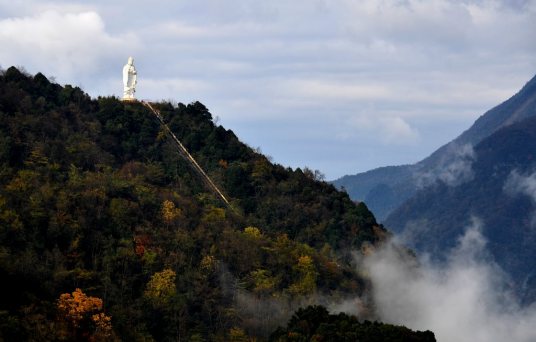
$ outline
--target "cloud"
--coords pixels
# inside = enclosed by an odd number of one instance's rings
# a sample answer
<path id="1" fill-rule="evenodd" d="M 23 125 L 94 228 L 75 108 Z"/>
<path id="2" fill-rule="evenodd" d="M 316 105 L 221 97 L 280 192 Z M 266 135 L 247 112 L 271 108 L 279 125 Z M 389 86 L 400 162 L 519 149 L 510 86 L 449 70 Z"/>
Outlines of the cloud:
<path id="1" fill-rule="evenodd" d="M 283 298 L 271 297 L 273 298 L 261 298 L 246 290 L 240 287 L 239 281 L 230 273 L 225 265 L 220 265 L 218 272 L 219 272 L 220 283 L 223 290 L 223 295 L 231 300 L 239 317 L 242 317 L 242 324 L 251 332 L 257 335 L 267 336 L 279 326 L 285 325 L 288 320 L 292 315 L 294 311 L 300 307 L 300 303 L 293 303 Z"/>
<path id="2" fill-rule="evenodd" d="M 131 35 L 112 36 L 106 32 L 104 23 L 99 14 L 93 11 L 74 13 L 64 13 L 53 10 L 49 10 L 36 15 L 10 18 L 0 20 L 0 43 L 2 47 L 0 58 L 4 66 L 20 65 L 35 71 L 41 71 L 63 78 L 68 78 L 77 75 L 81 77 L 89 75 L 101 69 L 100 64 L 114 55 L 119 51 L 128 51 L 134 49 L 137 43 L 137 39 Z"/>
<path id="3" fill-rule="evenodd" d="M 380 134 L 381 134 L 380 138 L 385 142 L 390 144 L 405 143 L 413 143 L 418 141 L 419 136 L 417 131 L 413 128 L 405 121 L 401 117 L 388 118 L 382 118 L 379 120 L 381 129 Z"/>
<path id="4" fill-rule="evenodd" d="M 346 124 L 341 130 L 338 138 L 344 141 L 351 141 L 355 136 L 359 136 L 364 134 L 368 134 L 375 139 L 377 145 L 378 143 L 389 146 L 396 145 L 412 145 L 420 141 L 420 136 L 418 130 L 413 127 L 405 120 L 398 116 L 388 116 L 376 118 L 367 115 L 367 110 L 374 110 L 369 107 L 364 113 L 360 113 L 345 120 Z"/>
<path id="5" fill-rule="evenodd" d="M 524 45 L 529 38 L 528 32 L 524 32 L 524 25 L 528 25 L 534 28 L 534 23 L 530 21 L 534 14 L 534 1 L 518 1 L 476 0 L 472 1 L 418 0 L 396 1 L 397 0 L 380 1 L 368 0 L 357 2 L 346 0 L 347 15 L 359 17 L 365 19 L 358 21 L 342 21 L 347 25 L 349 30 L 355 34 L 356 38 L 373 40 L 380 37 L 385 41 L 394 43 L 397 48 L 408 47 L 416 49 L 426 46 L 455 55 L 463 49 L 468 49 L 474 52 L 483 49 L 487 49 L 492 45 L 504 47 L 516 45 L 522 50 L 535 48 Z M 497 25 L 500 21 L 511 29 L 507 32 L 501 31 Z M 489 35 L 491 31 L 498 35 Z M 492 42 L 492 39 L 501 41 Z"/>
<path id="6" fill-rule="evenodd" d="M 195 94 L 199 92 L 210 88 L 210 83 L 202 81 L 195 79 L 188 79 L 184 78 L 180 79 L 166 79 L 160 78 L 156 79 L 148 78 L 143 79 L 143 80 L 146 93 L 152 94 L 151 98 L 158 98 L 159 94 L 162 94 L 161 90 L 165 88 L 166 93 L 175 94 L 183 94 L 187 93 L 193 98 L 195 98 Z"/>
<path id="7" fill-rule="evenodd" d="M 474 218 L 473 223 L 459 240 L 457 246 L 450 251 L 446 262 L 432 262 L 426 258 L 419 260 L 419 263 L 408 261 L 397 247 L 388 244 L 364 260 L 372 282 L 374 301 L 381 319 L 391 323 L 405 325 L 413 329 L 424 330 L 429 329 L 434 332 L 438 341 L 475 342 L 512 341 L 527 342 L 536 340 L 536 304 L 521 308 L 507 289 L 508 279 L 505 274 L 490 258 L 486 249 L 486 241 L 481 232 L 481 222 Z"/>
<path id="8" fill-rule="evenodd" d="M 521 194 L 529 196 L 532 201 L 536 204 L 536 172 L 524 174 L 520 174 L 518 170 L 513 170 L 510 174 L 506 181 L 504 186 L 504 190 L 508 193 L 512 195 Z"/>
<path id="9" fill-rule="evenodd" d="M 521 173 L 517 170 L 513 170 L 509 175 L 505 182 L 503 187 L 503 191 L 507 194 L 511 196 L 517 196 L 522 195 L 527 196 L 531 199 L 532 203 L 536 206 L 536 172 L 530 173 Z M 533 211 L 531 221 L 531 226 L 534 227 L 536 226 L 536 211 Z"/>
<path id="10" fill-rule="evenodd" d="M 420 219 L 411 220 L 406 223 L 403 229 L 400 233 L 395 236 L 394 240 L 398 245 L 408 246 L 409 248 L 416 249 L 416 242 L 420 240 L 420 238 L 423 234 L 427 233 L 430 224 L 428 219 L 418 218 Z M 442 255 L 441 251 L 438 246 L 427 246 L 426 253 Z"/>
<path id="11" fill-rule="evenodd" d="M 55 11 L 61 13 L 78 13 L 82 12 L 95 11 L 95 6 L 87 1 L 81 1 L 78 3 L 74 1 L 63 2 L 59 1 L 27 0 L 0 0 L 0 18 L 26 17 L 31 16 L 48 11 Z"/>
<path id="12" fill-rule="evenodd" d="M 297 309 L 311 305 L 323 305 L 329 307 L 330 311 L 335 312 L 347 312 L 359 315 L 367 312 L 366 305 L 363 299 L 358 298 L 345 300 L 339 296 L 332 296 L 316 293 L 297 298 L 284 294 L 269 296 L 263 296 L 257 295 L 243 288 L 238 280 L 227 269 L 225 265 L 220 264 L 218 268 L 219 279 L 223 291 L 223 295 L 233 303 L 233 309 L 237 311 L 235 313 L 241 320 L 241 324 L 251 333 L 257 336 L 267 337 L 279 326 L 285 326 Z"/>
<path id="13" fill-rule="evenodd" d="M 283 90 L 287 93 L 292 92 L 293 96 L 306 98 L 310 101 L 329 101 L 352 100 L 370 100 L 385 99 L 390 96 L 389 91 L 380 85 L 366 84 L 361 85 L 357 84 L 351 84 L 339 82 L 333 82 L 318 80 L 292 80 L 288 81 Z"/>
<path id="14" fill-rule="evenodd" d="M 454 144 L 450 144 L 447 148 L 447 152 L 442 156 L 440 160 L 434 168 L 430 170 L 419 171 L 414 176 L 419 187 L 426 187 L 435 184 L 439 181 L 449 186 L 455 187 L 472 180 L 474 176 L 472 165 L 476 157 L 476 155 L 471 144 L 460 145 Z"/>

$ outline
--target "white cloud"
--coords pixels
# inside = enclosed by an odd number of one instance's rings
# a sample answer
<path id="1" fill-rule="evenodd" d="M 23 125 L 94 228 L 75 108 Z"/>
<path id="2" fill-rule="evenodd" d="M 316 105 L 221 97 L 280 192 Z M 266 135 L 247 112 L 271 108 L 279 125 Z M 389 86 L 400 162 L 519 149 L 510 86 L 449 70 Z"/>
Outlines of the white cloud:
<path id="1" fill-rule="evenodd" d="M 76 1 L 63 2 L 59 1 L 27 0 L 0 0 L 0 18 L 25 17 L 31 16 L 48 11 L 54 11 L 60 13 L 75 13 L 95 11 L 95 6 L 87 1 L 76 3 Z"/>
<path id="2" fill-rule="evenodd" d="M 523 195 L 529 197 L 534 205 L 536 205 L 536 172 L 523 174 L 517 170 L 513 170 L 508 177 L 503 187 L 503 189 L 508 195 L 513 196 Z M 533 211 L 531 220 L 531 224 L 534 228 L 536 225 L 536 211 Z"/>
<path id="3" fill-rule="evenodd" d="M 441 158 L 433 169 L 426 170 L 417 172 L 414 176 L 419 187 L 424 187 L 432 185 L 439 181 L 449 186 L 458 186 L 472 180 L 474 176 L 474 173 L 472 167 L 474 160 L 475 162 L 476 155 L 471 144 L 460 145 L 456 144 L 450 144 L 447 148 L 446 153 L 441 156 Z"/>
<path id="4" fill-rule="evenodd" d="M 154 96 L 158 96 L 157 91 L 163 88 L 168 90 L 172 93 L 182 93 L 186 92 L 194 94 L 196 92 L 206 90 L 210 88 L 210 84 L 202 81 L 197 80 L 185 79 L 152 79 L 144 79 L 144 86 L 148 92 L 151 92 L 155 94 Z"/>
<path id="5" fill-rule="evenodd" d="M 66 13 L 50 10 L 32 16 L 9 18 L 0 20 L 0 43 L 2 47 L 0 54 L 0 60 L 4 66 L 15 65 L 21 65 L 35 72 L 40 71 L 57 76 L 62 79 L 76 76 L 81 77 L 89 75 L 100 69 L 99 63 L 115 55 L 119 51 L 127 51 L 135 49 L 138 42 L 133 35 L 112 36 L 106 32 L 104 22 L 97 12 Z"/>
<path id="6" fill-rule="evenodd" d="M 419 135 L 417 131 L 413 128 L 405 121 L 399 117 L 383 118 L 379 120 L 381 129 L 379 133 L 380 133 L 380 139 L 389 144 L 399 144 L 414 143 L 418 141 Z"/>
<path id="7" fill-rule="evenodd" d="M 411 145 L 419 142 L 420 138 L 419 132 L 406 121 L 402 118 L 398 116 L 373 117 L 369 116 L 366 111 L 358 114 L 346 119 L 347 125 L 342 128 L 338 138 L 344 141 L 352 140 L 353 137 L 365 134 L 368 134 L 375 139 L 376 144 L 380 143 L 386 145 Z M 374 106 L 369 106 L 367 110 L 374 111 Z"/>
<path id="8" fill-rule="evenodd" d="M 287 80 L 282 86 L 282 93 L 290 94 L 294 97 L 303 97 L 310 101 L 314 101 L 318 102 L 322 101 L 357 100 L 370 100 L 387 99 L 390 95 L 390 91 L 383 86 L 376 84 L 350 84 L 343 82 L 336 82 L 324 80 L 310 80 L 302 79 L 300 80 Z"/>
<path id="9" fill-rule="evenodd" d="M 450 253 L 446 263 L 433 263 L 425 259 L 418 265 L 402 257 L 404 254 L 394 246 L 389 244 L 366 259 L 365 263 L 369 271 L 374 291 L 373 296 L 381 319 L 391 323 L 405 325 L 413 329 L 424 330 L 428 329 L 434 332 L 438 341 L 477 342 L 512 341 L 527 342 L 536 340 L 536 305 L 521 308 L 506 289 L 507 278 L 500 268 L 487 257 L 486 241 L 482 234 L 479 220 L 475 219 L 472 225 L 460 239 L 457 246 Z"/>
<path id="10" fill-rule="evenodd" d="M 513 195 L 517 194 L 521 194 L 526 195 L 530 197 L 532 201 L 536 203 L 536 172 L 527 174 L 520 174 L 518 170 L 513 170 L 509 176 L 504 186 L 504 190 L 508 193 Z"/>
<path id="11" fill-rule="evenodd" d="M 358 2 L 346 0 L 346 8 L 348 17 L 358 17 L 363 19 L 358 21 L 342 21 L 358 38 L 373 39 L 379 37 L 386 41 L 394 43 L 396 47 L 410 46 L 415 49 L 426 48 L 440 48 L 443 53 L 452 54 L 460 53 L 462 48 L 467 49 L 472 52 L 481 48 L 487 49 L 497 45 L 510 46 L 514 45 L 523 50 L 535 48 L 527 46 L 527 41 L 530 37 L 527 26 L 534 28 L 534 1 L 529 1 L 512 7 L 512 1 L 482 0 L 470 1 L 422 0 L 412 0 L 402 1 L 390 0 L 384 1 L 366 0 Z M 508 30 L 503 29 L 508 26 Z"/>
<path id="12" fill-rule="evenodd" d="M 467 24 L 470 20 L 470 16 L 463 7 L 453 2 L 434 0 L 424 1 L 420 0 L 396 1 L 374 1 L 369 0 L 360 2 L 348 2 L 348 7 L 351 15 L 356 15 L 367 19 L 357 22 L 349 22 L 350 28 L 360 36 L 369 36 L 371 24 L 374 28 L 375 35 L 383 37 L 388 41 L 395 41 L 405 44 L 423 43 L 437 45 L 457 43 L 466 35 Z M 457 18 L 454 26 L 450 18 Z"/>

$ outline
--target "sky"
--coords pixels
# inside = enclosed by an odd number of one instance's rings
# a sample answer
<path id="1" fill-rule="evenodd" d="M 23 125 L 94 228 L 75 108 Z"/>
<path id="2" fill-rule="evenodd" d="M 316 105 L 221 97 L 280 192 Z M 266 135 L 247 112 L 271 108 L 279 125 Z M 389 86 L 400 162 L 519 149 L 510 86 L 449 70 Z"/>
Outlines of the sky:
<path id="1" fill-rule="evenodd" d="M 307 167 L 322 171 L 328 180 L 382 166 L 417 162 L 458 135 L 487 110 L 509 98 L 536 74 L 536 0 L 274 0 L 261 2 L 253 0 L 160 0 L 142 1 L 86 0 L 82 1 L 0 0 L 0 67 L 21 66 L 32 74 L 40 72 L 60 83 L 79 86 L 92 96 L 122 96 L 122 67 L 132 55 L 138 72 L 137 98 L 155 101 L 164 100 L 186 103 L 199 101 L 206 105 L 221 125 L 234 131 L 241 140 L 271 156 L 276 163 L 292 167 Z"/>

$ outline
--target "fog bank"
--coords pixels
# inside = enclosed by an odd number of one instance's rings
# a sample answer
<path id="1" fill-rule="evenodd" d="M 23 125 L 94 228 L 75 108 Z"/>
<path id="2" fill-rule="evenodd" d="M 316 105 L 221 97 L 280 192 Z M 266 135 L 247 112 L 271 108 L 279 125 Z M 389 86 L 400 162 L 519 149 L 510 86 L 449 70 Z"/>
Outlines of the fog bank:
<path id="1" fill-rule="evenodd" d="M 415 262 L 408 262 L 393 244 L 388 244 L 364 260 L 364 265 L 367 269 L 373 285 L 373 297 L 380 319 L 386 322 L 404 325 L 415 330 L 432 330 L 439 341 L 511 341 L 536 342 L 536 303 L 522 308 L 508 288 L 509 278 L 493 261 L 486 250 L 486 241 L 482 234 L 480 220 L 474 219 L 472 224 L 450 252 L 444 262 L 433 261 L 425 256 L 419 260 L 419 265 Z"/>

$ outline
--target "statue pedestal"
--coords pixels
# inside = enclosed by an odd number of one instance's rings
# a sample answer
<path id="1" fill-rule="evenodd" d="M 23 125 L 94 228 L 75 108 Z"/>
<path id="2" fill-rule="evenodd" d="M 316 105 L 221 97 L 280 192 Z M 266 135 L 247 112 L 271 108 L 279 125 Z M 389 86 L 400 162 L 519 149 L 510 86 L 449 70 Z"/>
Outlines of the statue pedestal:
<path id="1" fill-rule="evenodd" d="M 133 102 L 138 101 L 135 98 L 131 97 L 123 97 L 121 100 L 121 101 L 126 102 Z"/>

